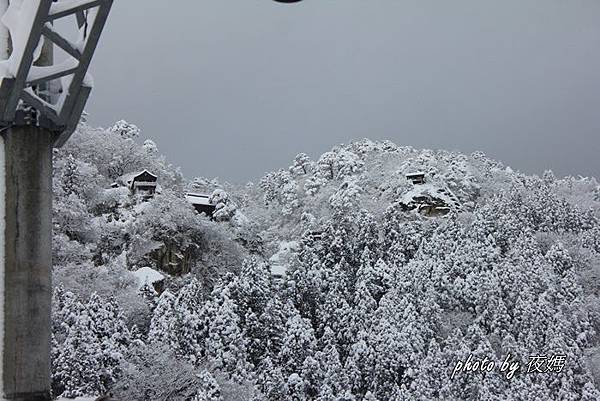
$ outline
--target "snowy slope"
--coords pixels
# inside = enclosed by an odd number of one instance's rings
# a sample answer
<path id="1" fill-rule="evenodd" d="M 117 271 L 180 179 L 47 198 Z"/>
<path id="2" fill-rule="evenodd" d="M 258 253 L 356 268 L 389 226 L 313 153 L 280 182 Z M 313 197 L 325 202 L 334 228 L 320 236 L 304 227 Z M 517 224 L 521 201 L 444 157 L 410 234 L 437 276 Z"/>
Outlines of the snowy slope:
<path id="1" fill-rule="evenodd" d="M 99 367 L 115 383 L 110 389 L 119 399 L 140 400 L 148 394 L 172 400 L 209 399 L 220 392 L 224 401 L 258 399 L 354 399 L 359 400 L 434 399 L 442 383 L 445 399 L 472 401 L 470 394 L 497 394 L 499 399 L 528 399 L 533 385 L 541 399 L 600 399 L 593 377 L 600 374 L 594 362 L 600 339 L 594 332 L 600 312 L 600 294 L 597 283 L 600 269 L 600 191 L 596 179 L 526 175 L 512 170 L 478 152 L 469 155 L 445 151 L 421 150 L 366 140 L 336 147 L 314 160 L 300 153 L 288 167 L 268 174 L 256 183 L 240 186 L 199 178 L 182 183 L 177 173 L 153 152 L 139 151 L 131 140 L 108 132 L 86 128 L 57 154 L 55 166 L 55 276 L 62 289 L 55 294 L 55 354 L 60 360 L 54 380 L 73 386 L 64 393 L 99 394 L 106 390 L 96 375 Z M 483 381 L 479 375 L 463 375 L 449 381 L 448 366 L 469 354 L 479 357 L 511 354 L 524 358 L 547 351 L 547 345 L 567 353 L 572 365 L 556 375 L 520 376 L 509 381 L 492 372 Z M 166 291 L 159 297 L 137 294 L 140 280 L 127 271 L 153 265 L 152 251 L 168 243 L 175 259 L 187 253 L 192 272 L 179 277 L 163 273 Z M 108 196 L 105 189 L 120 175 L 150 167 L 157 172 L 166 191 L 142 205 L 125 196 Z M 223 213 L 215 220 L 199 217 L 183 196 L 187 192 L 218 193 Z M 424 216 L 401 206 L 421 197 L 435 197 L 455 207 L 455 213 Z M 423 170 L 427 183 L 415 186 L 405 174 Z M 110 358 L 98 358 L 102 349 L 109 350 Z M 344 394 L 348 379 L 355 385 Z"/>

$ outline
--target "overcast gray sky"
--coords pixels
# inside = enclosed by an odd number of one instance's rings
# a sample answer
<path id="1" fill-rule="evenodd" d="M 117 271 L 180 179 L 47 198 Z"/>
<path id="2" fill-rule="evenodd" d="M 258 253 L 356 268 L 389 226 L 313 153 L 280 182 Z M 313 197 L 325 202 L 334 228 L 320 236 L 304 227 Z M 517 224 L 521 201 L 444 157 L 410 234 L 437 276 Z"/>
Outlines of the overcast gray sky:
<path id="1" fill-rule="evenodd" d="M 217 177 L 233 182 L 257 181 L 265 172 L 288 166 L 295 153 L 305 152 L 315 157 L 339 143 L 365 137 L 391 140 L 400 145 L 464 151 L 481 150 L 518 170 L 537 173 L 551 167 L 558 175 L 577 174 L 600 176 L 600 0 L 307 0 L 290 6 L 266 0 L 116 0 L 92 67 L 96 85 L 88 106 L 91 123 L 105 127 L 122 118 L 141 127 L 144 138 L 152 138 L 172 163 L 181 166 L 185 176 Z"/>

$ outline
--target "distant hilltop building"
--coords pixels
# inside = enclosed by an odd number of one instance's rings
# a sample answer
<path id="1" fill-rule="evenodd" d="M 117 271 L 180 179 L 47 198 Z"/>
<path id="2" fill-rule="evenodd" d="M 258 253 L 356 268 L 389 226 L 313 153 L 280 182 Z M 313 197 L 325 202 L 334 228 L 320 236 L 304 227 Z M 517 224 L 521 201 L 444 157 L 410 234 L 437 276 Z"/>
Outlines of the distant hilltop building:
<path id="1" fill-rule="evenodd" d="M 407 211 L 411 210 L 415 210 L 422 215 L 430 217 L 442 216 L 449 213 L 453 209 L 460 209 L 461 205 L 457 197 L 446 187 L 438 187 L 431 184 L 422 183 L 403 195 L 400 201 L 402 208 Z"/>
<path id="2" fill-rule="evenodd" d="M 208 217 L 212 217 L 215 210 L 216 205 L 210 202 L 210 195 L 205 194 L 191 193 L 186 193 L 185 197 L 188 202 L 193 206 L 198 213 L 205 213 Z"/>
<path id="3" fill-rule="evenodd" d="M 142 171 L 126 174 L 118 178 L 116 182 L 111 186 L 115 187 L 124 186 L 130 190 L 131 194 L 139 197 L 143 200 L 147 200 L 153 197 L 157 191 L 158 183 L 157 181 L 158 177 L 146 169 Z"/>
<path id="4" fill-rule="evenodd" d="M 413 172 L 415 173 L 410 173 L 406 174 L 406 178 L 414 184 L 417 185 L 425 184 L 425 173 L 423 172 Z"/>

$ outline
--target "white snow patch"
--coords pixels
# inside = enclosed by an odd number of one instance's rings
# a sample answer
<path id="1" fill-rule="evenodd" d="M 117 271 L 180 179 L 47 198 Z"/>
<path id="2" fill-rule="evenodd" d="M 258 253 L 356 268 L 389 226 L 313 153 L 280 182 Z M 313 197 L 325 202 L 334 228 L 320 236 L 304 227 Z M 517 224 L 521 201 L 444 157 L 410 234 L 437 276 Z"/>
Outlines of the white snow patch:
<path id="1" fill-rule="evenodd" d="M 9 59 L 1 62 L 7 66 L 7 72 L 11 77 L 15 77 L 23 58 L 26 45 L 32 30 L 34 20 L 40 5 L 40 0 L 15 0 L 10 2 L 9 6 L 2 18 L 2 23 L 8 28 L 12 42 L 13 51 Z M 42 41 L 41 39 L 34 52 L 34 62 L 38 58 L 41 52 L 41 47 Z"/>
<path id="2" fill-rule="evenodd" d="M 136 278 L 138 282 L 138 290 L 142 288 L 146 285 L 151 285 L 157 282 L 164 280 L 165 277 L 159 272 L 149 267 L 143 267 L 132 273 Z"/>
<path id="3" fill-rule="evenodd" d="M 296 241 L 281 241 L 279 244 L 278 251 L 270 257 L 269 261 L 272 263 L 283 263 L 287 261 L 292 253 L 295 253 L 299 248 L 299 243 Z"/>
<path id="4" fill-rule="evenodd" d="M 64 11 L 72 9 L 76 7 L 88 4 L 93 2 L 95 0 L 64 0 L 62 1 L 56 2 L 51 5 L 50 12 L 49 14 L 52 15 L 57 14 Z"/>
<path id="5" fill-rule="evenodd" d="M 291 259 L 299 249 L 299 243 L 296 241 L 283 241 L 279 243 L 279 248 L 277 252 L 269 258 L 271 269 L 271 275 L 278 277 L 284 277 L 290 263 Z"/>
<path id="6" fill-rule="evenodd" d="M 271 265 L 271 274 L 276 277 L 284 277 L 287 270 L 287 266 L 277 265 Z"/>
<path id="7" fill-rule="evenodd" d="M 458 200 L 454 194 L 447 188 L 434 185 L 430 183 L 424 183 L 416 186 L 411 190 L 403 195 L 400 201 L 405 204 L 411 203 L 415 197 L 424 196 L 428 196 L 441 199 L 448 205 L 457 204 Z"/>

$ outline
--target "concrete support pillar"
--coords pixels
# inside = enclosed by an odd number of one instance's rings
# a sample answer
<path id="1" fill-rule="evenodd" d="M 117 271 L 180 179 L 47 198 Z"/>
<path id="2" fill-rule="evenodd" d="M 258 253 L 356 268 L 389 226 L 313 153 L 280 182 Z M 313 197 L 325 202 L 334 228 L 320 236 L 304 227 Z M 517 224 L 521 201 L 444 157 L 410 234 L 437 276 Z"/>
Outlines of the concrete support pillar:
<path id="1" fill-rule="evenodd" d="M 2 374 L 0 399 L 24 401 L 50 401 L 51 302 L 52 292 L 51 282 L 52 252 L 52 136 L 48 131 L 32 126 L 10 128 L 4 132 L 4 197 L 4 263 L 0 262 L 0 274 L 5 273 L 0 281 L 3 311 L 0 323 L 3 319 L 2 350 Z"/>

